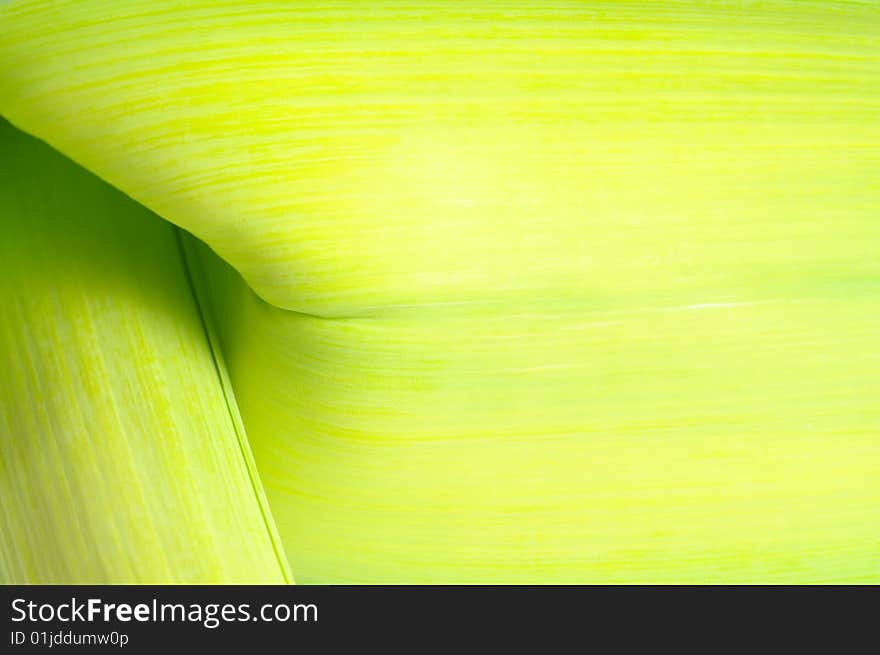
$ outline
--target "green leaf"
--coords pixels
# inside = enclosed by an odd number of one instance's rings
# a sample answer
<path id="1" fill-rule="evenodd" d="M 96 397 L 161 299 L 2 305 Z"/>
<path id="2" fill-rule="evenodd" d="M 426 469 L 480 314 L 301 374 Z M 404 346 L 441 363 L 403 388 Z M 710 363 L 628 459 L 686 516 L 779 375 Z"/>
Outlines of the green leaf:
<path id="1" fill-rule="evenodd" d="M 292 568 L 302 582 L 867 582 L 880 580 L 880 264 L 880 185 L 880 6 L 877 2 L 780 0 L 408 3 L 195 1 L 51 2 L 19 0 L 0 7 L 0 113 L 208 245 L 185 241 L 188 263 L 223 380 L 229 380 Z M 150 373 L 127 352 L 110 357 L 112 365 Z M 27 474 L 13 488 L 51 484 Z M 38 384 L 44 372 L 8 374 Z"/>
<path id="2" fill-rule="evenodd" d="M 284 582 L 287 567 L 256 475 L 242 454 L 247 447 L 230 414 L 231 393 L 223 386 L 187 276 L 175 228 L 45 146 L 0 121 L 0 410 L 0 583 L 13 584 Z"/>

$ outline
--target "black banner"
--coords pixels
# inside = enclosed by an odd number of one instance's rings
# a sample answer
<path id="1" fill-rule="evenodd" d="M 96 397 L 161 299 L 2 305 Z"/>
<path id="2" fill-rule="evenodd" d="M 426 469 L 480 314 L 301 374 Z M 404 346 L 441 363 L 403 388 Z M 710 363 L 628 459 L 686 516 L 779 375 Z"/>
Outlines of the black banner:
<path id="1" fill-rule="evenodd" d="M 552 644 L 605 651 L 600 644 L 622 647 L 708 639 L 706 646 L 737 642 L 747 646 L 765 644 L 771 633 L 786 637 L 820 634 L 834 616 L 842 622 L 832 638 L 838 647 L 840 638 L 854 636 L 862 628 L 874 629 L 880 607 L 879 588 L 713 587 L 523 587 L 389 586 L 385 587 L 109 586 L 49 587 L 3 586 L 5 633 L 0 641 L 0 652 L 18 653 L 42 649 L 143 652 L 203 650 L 216 648 L 290 652 L 318 646 L 320 653 L 336 647 L 393 645 L 417 648 L 440 647 L 466 651 L 475 639 L 495 645 L 512 644 L 545 652 Z"/>

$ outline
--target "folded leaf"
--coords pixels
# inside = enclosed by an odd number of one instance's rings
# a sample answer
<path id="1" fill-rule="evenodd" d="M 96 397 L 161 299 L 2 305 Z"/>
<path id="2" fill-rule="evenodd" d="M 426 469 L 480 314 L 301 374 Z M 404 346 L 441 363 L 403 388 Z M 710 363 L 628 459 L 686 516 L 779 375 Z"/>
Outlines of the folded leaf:
<path id="1" fill-rule="evenodd" d="M 859 1 L 725 0 L 470 3 L 326 2 L 15 2 L 0 7 L 0 112 L 177 225 L 193 232 L 233 268 L 192 247 L 189 259 L 210 332 L 217 336 L 270 504 L 297 578 L 306 582 L 830 582 L 880 580 L 880 278 L 877 168 L 880 161 L 880 4 Z"/>
<path id="2" fill-rule="evenodd" d="M 528 302 L 531 297 L 623 297 L 632 292 L 683 303 L 748 296 L 756 285 L 776 295 L 799 283 L 804 262 L 816 276 L 837 275 L 837 261 L 855 262 L 875 274 L 877 222 L 864 220 L 876 200 L 880 7 L 877 3 L 791 0 L 646 3 L 642 1 L 467 3 L 341 2 L 114 0 L 16 0 L 0 7 L 0 113 L 24 130 L 35 134 L 162 216 L 194 233 L 240 271 L 258 294 L 275 306 L 325 316 L 354 316 L 406 304 Z"/>
<path id="3" fill-rule="evenodd" d="M 197 305 L 191 291 L 174 228 L 44 145 L 0 122 L 0 363 L 0 583 L 78 584 L 256 582 L 284 582 L 286 567 L 255 471 L 249 469 L 227 402 Z"/>

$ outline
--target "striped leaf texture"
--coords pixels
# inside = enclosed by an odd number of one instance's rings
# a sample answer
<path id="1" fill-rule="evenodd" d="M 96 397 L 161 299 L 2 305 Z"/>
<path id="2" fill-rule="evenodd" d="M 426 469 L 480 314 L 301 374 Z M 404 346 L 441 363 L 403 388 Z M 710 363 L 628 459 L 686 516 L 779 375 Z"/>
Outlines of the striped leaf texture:
<path id="1" fill-rule="evenodd" d="M 880 582 L 880 3 L 854 0 L 486 1 L 55 1 L 16 0 L 0 5 L 0 114 L 89 171 L 4 127 L 2 344 L 2 573 L 17 580 L 278 580 L 318 583 L 449 582 Z M 63 538 L 79 545 L 85 565 L 52 555 Z"/>

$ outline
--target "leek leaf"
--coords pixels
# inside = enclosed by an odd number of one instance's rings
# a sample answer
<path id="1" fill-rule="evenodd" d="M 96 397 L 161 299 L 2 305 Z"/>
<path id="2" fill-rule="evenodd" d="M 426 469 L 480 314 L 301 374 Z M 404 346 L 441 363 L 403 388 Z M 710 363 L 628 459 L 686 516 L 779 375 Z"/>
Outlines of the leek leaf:
<path id="1" fill-rule="evenodd" d="M 880 576 L 880 320 L 879 312 L 880 4 L 859 1 L 721 0 L 469 3 L 327 2 L 14 2 L 0 7 L 0 113 L 207 244 L 184 243 L 210 339 L 218 348 L 287 554 L 301 582 L 876 582 Z"/>
<path id="2" fill-rule="evenodd" d="M 9 584 L 284 582 L 287 568 L 256 476 L 246 465 L 225 395 L 183 263 L 175 228 L 42 144 L 0 121 L 0 437 L 0 583 Z"/>

